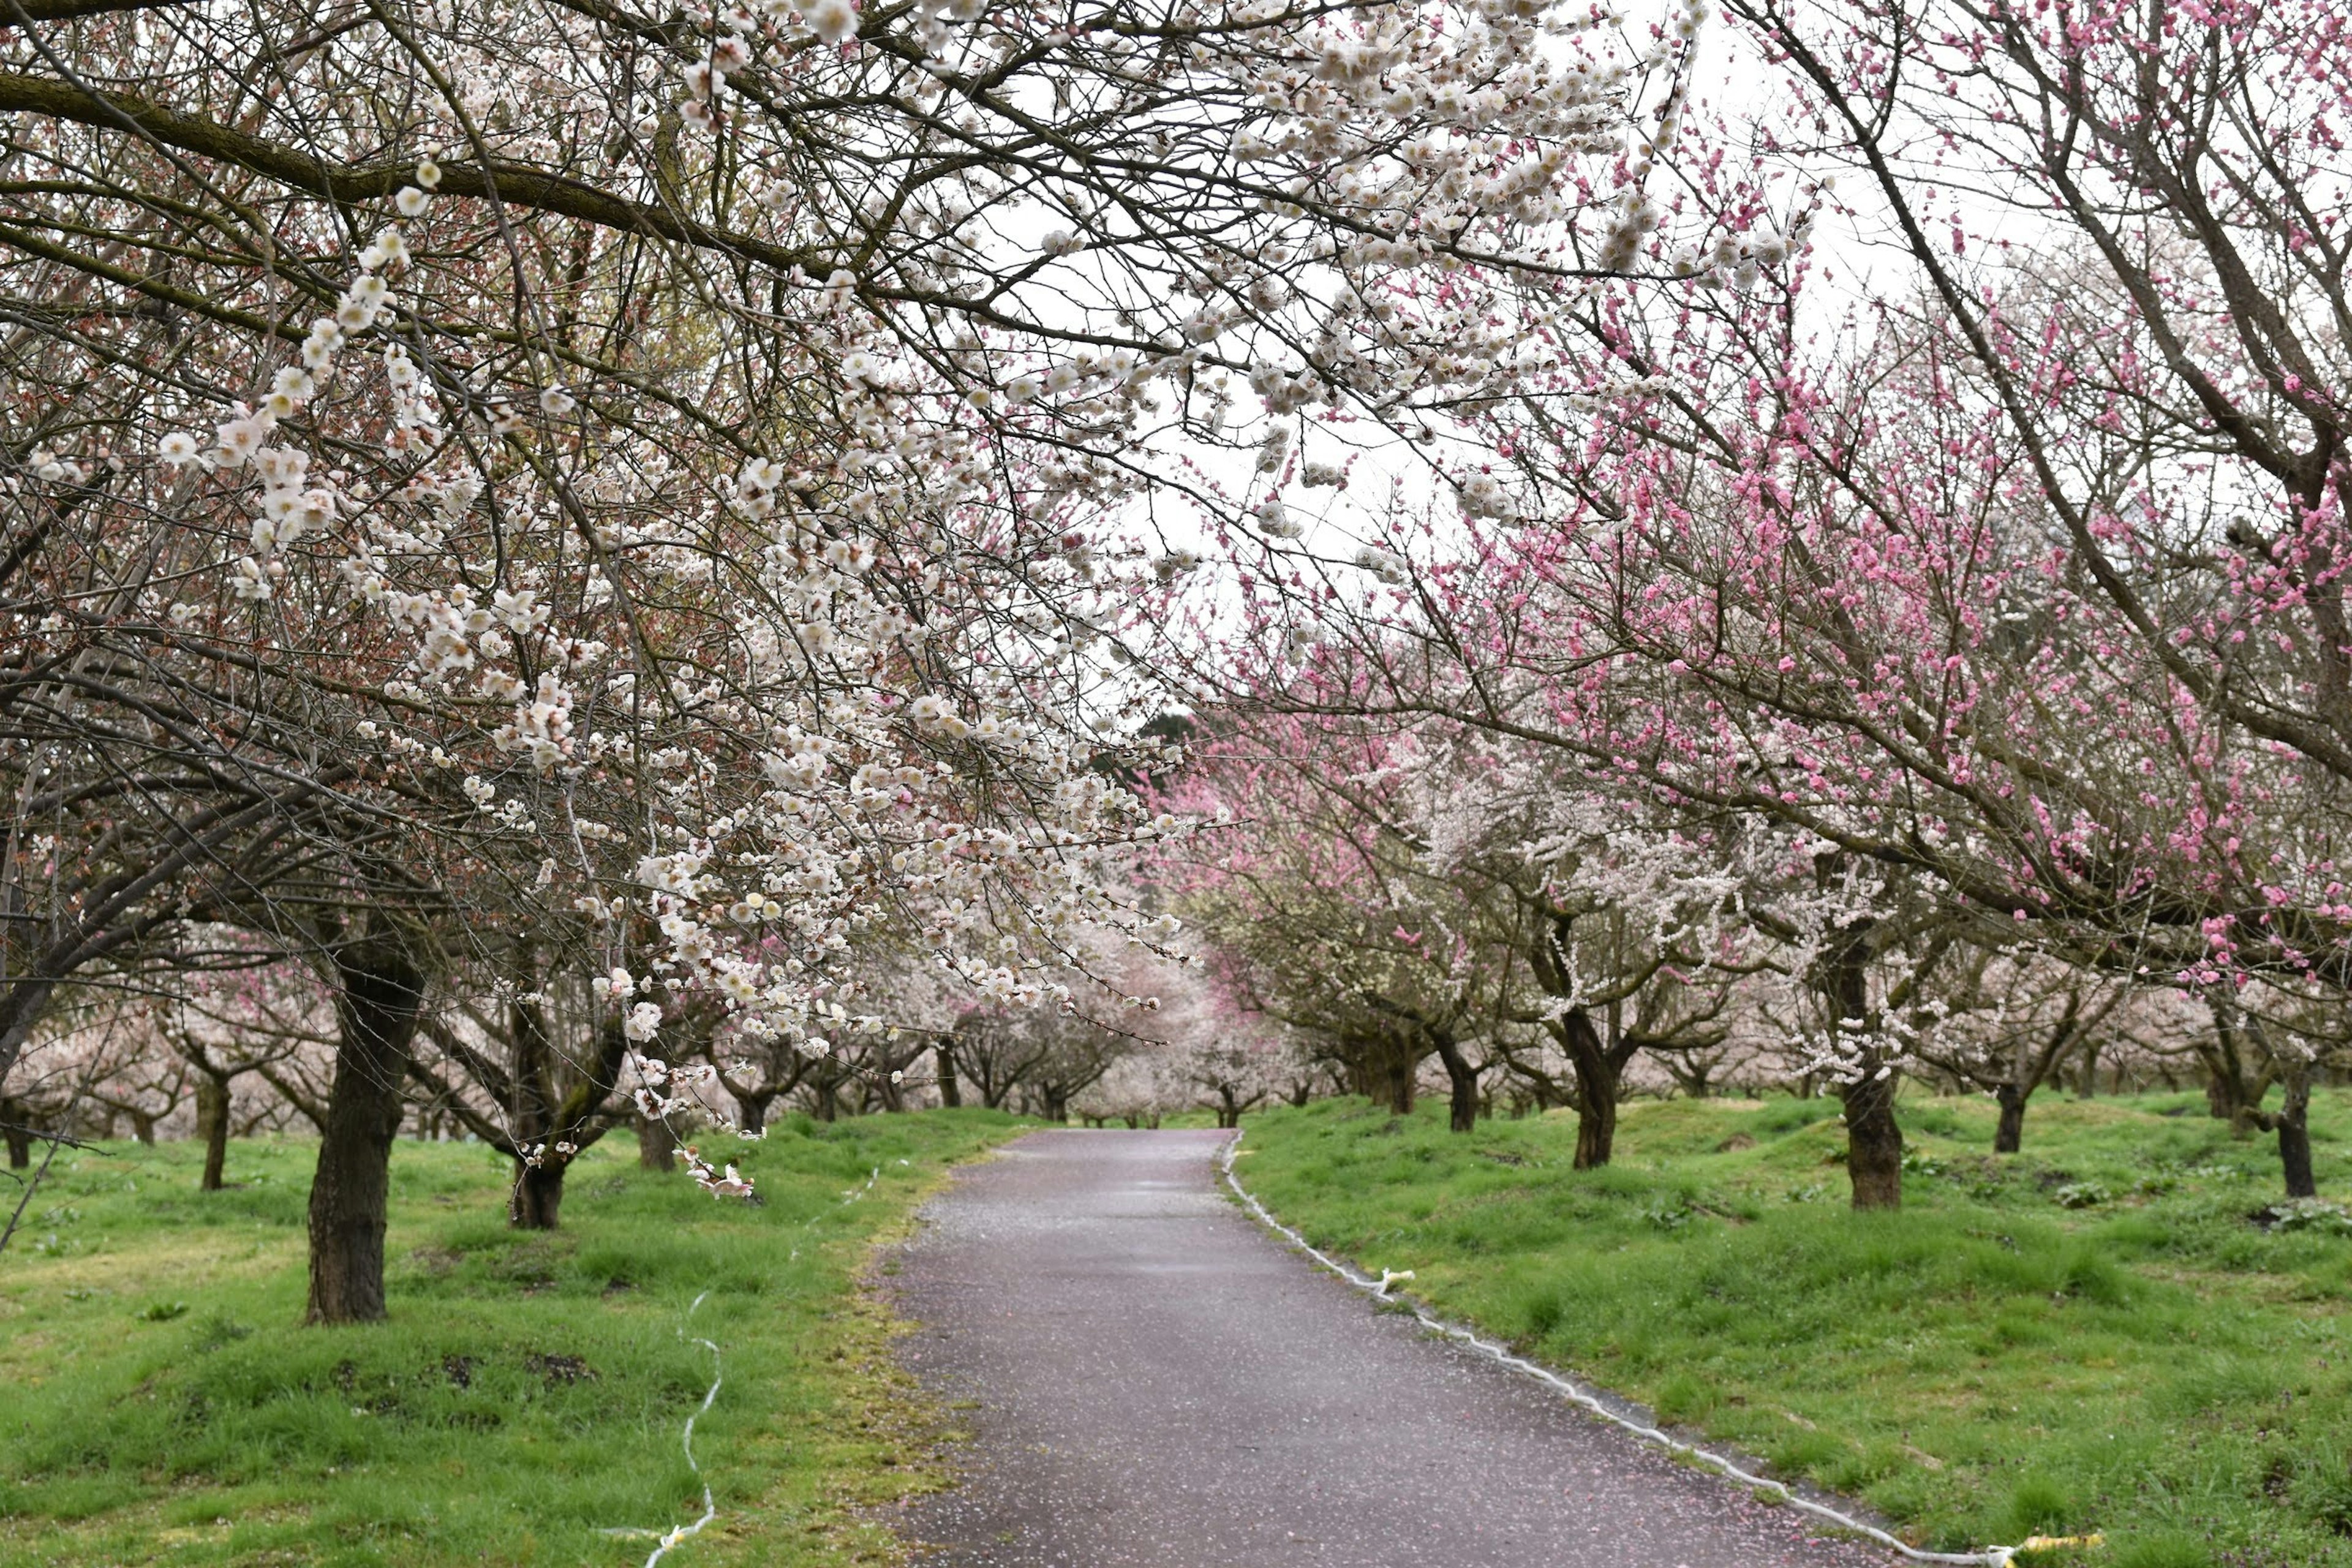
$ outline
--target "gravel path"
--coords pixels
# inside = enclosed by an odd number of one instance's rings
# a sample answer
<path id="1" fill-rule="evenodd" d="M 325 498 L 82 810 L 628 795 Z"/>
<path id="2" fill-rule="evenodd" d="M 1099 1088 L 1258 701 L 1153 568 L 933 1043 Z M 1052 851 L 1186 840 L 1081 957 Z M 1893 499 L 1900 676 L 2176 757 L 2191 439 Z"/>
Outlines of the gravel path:
<path id="1" fill-rule="evenodd" d="M 968 1168 L 925 1212 L 926 1228 L 900 1257 L 899 1309 L 921 1326 L 902 1344 L 905 1362 L 974 1435 L 963 1485 L 915 1509 L 906 1531 L 950 1568 L 1890 1568 L 1892 1553 L 1819 1538 L 1807 1519 L 1682 1466 L 1478 1356 L 1429 1337 L 1293 1253 L 1220 1194 L 1214 1164 L 1224 1133 L 1054 1131 L 1020 1139 L 994 1161 Z"/>

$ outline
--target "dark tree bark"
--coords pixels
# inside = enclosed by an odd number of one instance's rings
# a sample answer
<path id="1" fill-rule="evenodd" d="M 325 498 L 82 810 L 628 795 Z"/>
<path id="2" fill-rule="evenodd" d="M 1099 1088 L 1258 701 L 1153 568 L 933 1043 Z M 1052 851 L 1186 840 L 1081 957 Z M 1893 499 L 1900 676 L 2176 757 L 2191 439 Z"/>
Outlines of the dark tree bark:
<path id="1" fill-rule="evenodd" d="M 635 1122 L 640 1168 L 667 1173 L 675 1170 L 677 1139 L 665 1120 L 639 1117 Z"/>
<path id="2" fill-rule="evenodd" d="M 509 1057 L 508 1109 L 515 1170 L 508 1202 L 510 1226 L 527 1229 L 553 1229 L 558 1226 L 566 1157 L 551 1146 L 561 1135 L 553 1083 L 554 1051 L 541 1007 L 519 998 L 507 1007 Z M 520 994 L 535 989 L 538 978 L 527 948 L 520 952 L 516 989 Z"/>
<path id="3" fill-rule="evenodd" d="M 1842 1088 L 1848 1139 L 1848 1165 L 1854 1208 L 1899 1208 L 1902 1199 L 1901 1173 L 1904 1141 L 1895 1110 L 1895 1075 L 1876 1065 L 1863 1079 Z"/>
<path id="4" fill-rule="evenodd" d="M 2216 996 L 2210 1005 L 2216 1028 L 2211 1040 L 2195 1039 L 2192 1044 L 2206 1071 L 2205 1089 L 2210 1115 L 2229 1122 L 2235 1136 L 2250 1136 L 2256 1123 L 2261 1090 L 2249 1073 L 2240 1044 L 2239 1019 L 2232 1005 Z"/>
<path id="5" fill-rule="evenodd" d="M 1578 1112 L 1578 1137 L 1573 1165 L 1577 1170 L 1605 1167 L 1612 1158 L 1623 1071 L 1642 1045 L 1631 1031 L 1622 1029 L 1616 1003 L 1609 1004 L 1610 1036 L 1605 1040 L 1580 993 L 1580 982 L 1568 964 L 1573 917 L 1550 910 L 1541 917 L 1527 954 L 1534 977 L 1563 1011 L 1544 1022 L 1570 1065 L 1570 1101 Z"/>
<path id="6" fill-rule="evenodd" d="M 1411 1115 L 1414 1108 L 1417 1090 L 1417 1058 L 1411 1051 L 1392 1043 L 1383 1053 L 1380 1065 L 1381 1072 L 1381 1086 L 1391 1113 L 1399 1118 Z"/>
<path id="7" fill-rule="evenodd" d="M 1856 1076 L 1841 1086 L 1847 1135 L 1847 1163 L 1853 1208 L 1900 1208 L 1902 1199 L 1901 1174 L 1903 1139 L 1895 1109 L 1895 1075 L 1874 1049 L 1864 1049 L 1854 1068 Z M 1845 927 L 1824 959 L 1822 981 L 1841 1026 L 1866 1028 L 1869 1019 L 1866 968 L 1868 929 L 1866 922 Z"/>
<path id="8" fill-rule="evenodd" d="M 576 1082 L 558 1099 L 553 1092 L 553 1049 L 539 1009 L 518 1005 L 513 1011 L 518 1106 L 516 1123 L 527 1132 L 521 1149 L 515 1151 L 517 1169 L 509 1197 L 509 1223 L 518 1229 L 553 1229 L 559 1226 L 563 1184 L 570 1163 L 602 1134 L 608 1123 L 594 1123 L 612 1093 L 626 1053 L 626 1037 L 618 1019 L 608 1020 L 597 1033 L 595 1056 L 583 1066 Z"/>
<path id="9" fill-rule="evenodd" d="M 0 1100 L 0 1135 L 5 1135 L 10 1169 L 26 1169 L 31 1164 L 31 1149 L 36 1136 L 30 1107 L 21 1099 L 10 1098 Z"/>
<path id="10" fill-rule="evenodd" d="M 523 1163 L 518 1170 L 509 1195 L 509 1221 L 515 1228 L 552 1230 L 558 1228 L 567 1162 L 551 1157 L 541 1164 Z"/>
<path id="11" fill-rule="evenodd" d="M 309 1207 L 310 1277 L 306 1321 L 319 1325 L 379 1321 L 384 1317 L 383 1248 L 388 1201 L 389 1156 L 403 1115 L 402 1091 L 423 1002 L 425 978 L 415 960 L 397 940 L 378 934 L 358 940 L 336 953 L 338 1047 Z"/>
<path id="12" fill-rule="evenodd" d="M 1614 1092 L 1594 1098 L 1589 1109 L 1580 1106 L 1577 1140 L 1573 1160 L 1574 1169 L 1594 1169 L 1609 1164 L 1613 1155 L 1613 1139 L 1618 1119 L 1618 1103 Z"/>
<path id="13" fill-rule="evenodd" d="M 225 1164 L 230 1131 L 230 1083 L 226 1078 L 199 1076 L 194 1089 L 196 1133 L 205 1144 L 205 1162 L 200 1182 L 200 1191 L 211 1192 L 222 1190 L 225 1179 Z"/>
<path id="14" fill-rule="evenodd" d="M 2101 1050 L 2101 1042 L 2095 1038 L 2085 1039 L 2081 1048 L 2076 1092 L 2078 1098 L 2087 1100 L 2095 1097 L 2097 1090 L 2097 1076 L 2098 1061 Z"/>
<path id="15" fill-rule="evenodd" d="M 2021 1150 L 2021 1134 L 2028 1097 L 2026 1090 L 2013 1081 L 1996 1085 L 1995 1092 L 1999 1107 L 1999 1116 L 1993 1151 L 1997 1153 L 2016 1153 Z"/>
<path id="16" fill-rule="evenodd" d="M 1451 1030 L 1432 1030 L 1435 1050 L 1449 1079 L 1449 1128 L 1454 1133 L 1467 1133 L 1475 1129 L 1479 1109 L 1478 1073 L 1461 1050 Z"/>
<path id="17" fill-rule="evenodd" d="M 1578 1133 L 1573 1169 L 1591 1169 L 1608 1165 L 1612 1158 L 1623 1070 L 1634 1052 L 1630 1043 L 1622 1039 L 1613 1050 L 1604 1042 L 1588 1009 L 1573 1006 L 1553 1023 L 1553 1030 L 1573 1070 L 1573 1101 L 1578 1116 Z"/>
<path id="18" fill-rule="evenodd" d="M 2284 1104 L 2275 1120 L 2285 1191 L 2289 1198 L 2316 1198 L 2317 1193 L 2307 1120 L 2310 1089 L 2308 1072 L 2297 1067 L 2287 1075 Z"/>
<path id="19" fill-rule="evenodd" d="M 962 1101 L 956 1073 L 952 1050 L 949 1045 L 941 1042 L 934 1050 L 935 1068 L 942 1106 L 949 1109 L 961 1108 Z"/>
<path id="20" fill-rule="evenodd" d="M 1219 1128 L 1224 1130 L 1237 1129 L 1243 1114 L 1266 1099 L 1268 1091 L 1263 1089 L 1244 1099 L 1232 1083 L 1220 1083 L 1215 1086 L 1220 1101 L 1213 1109 Z M 1131 1113 L 1128 1118 L 1129 1126 L 1134 1126 L 1139 1117 Z"/>
<path id="21" fill-rule="evenodd" d="M 2264 1130 L 2276 1132 L 2286 1197 L 2309 1199 L 2317 1195 L 2307 1117 L 2311 1086 L 2309 1066 L 2298 1061 L 2286 1062 L 2283 1074 L 2285 1092 L 2282 1110 L 2275 1113 L 2250 1112 L 2250 1119 Z"/>

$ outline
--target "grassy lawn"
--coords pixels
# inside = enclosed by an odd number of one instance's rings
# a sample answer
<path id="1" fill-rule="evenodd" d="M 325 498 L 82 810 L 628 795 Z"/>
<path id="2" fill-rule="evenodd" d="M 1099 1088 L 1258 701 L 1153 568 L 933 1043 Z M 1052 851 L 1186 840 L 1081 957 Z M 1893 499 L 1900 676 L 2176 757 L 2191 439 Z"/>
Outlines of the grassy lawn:
<path id="1" fill-rule="evenodd" d="M 1007 1115 L 967 1111 L 866 1118 L 824 1127 L 793 1116 L 736 1157 L 760 1182 L 761 1206 L 714 1202 L 684 1176 L 641 1173 L 625 1135 L 605 1139 L 571 1173 L 561 1232 L 514 1233 L 503 1222 L 504 1163 L 478 1146 L 400 1144 L 394 1157 L 386 1325 L 304 1330 L 304 1208 L 314 1146 L 292 1140 L 233 1144 L 227 1192 L 199 1194 L 194 1144 L 63 1153 L 0 1264 L 0 1563 L 638 1564 L 661 1530 L 699 1514 L 701 1489 L 680 1453 L 680 1427 L 710 1384 L 709 1339 L 723 1352 L 724 1387 L 696 1427 L 696 1448 L 718 1499 L 719 1521 L 666 1563 L 832 1565 L 891 1560 L 887 1532 L 862 1513 L 938 1481 L 922 1433 L 883 1350 L 890 1326 L 852 1287 L 869 1249 L 954 1161 L 976 1153 L 1016 1126 Z"/>
<path id="2" fill-rule="evenodd" d="M 1689 1426 L 1874 1505 L 1917 1542 L 1947 1549 L 2019 1541 L 2028 1534 L 2105 1531 L 2110 1568 L 2345 1568 L 2352 1551 L 2352 1236 L 2259 1227 L 2248 1218 L 2281 1191 L 2273 1140 L 2234 1141 L 2195 1095 L 2033 1102 L 2021 1156 L 1992 1157 L 1990 1102 L 1907 1098 L 1906 1207 L 1898 1215 L 1849 1211 L 1834 1101 L 1677 1101 L 1629 1106 L 1612 1169 L 1573 1172 L 1574 1120 L 1564 1113 L 1448 1133 L 1442 1104 L 1402 1121 L 1358 1099 L 1250 1117 L 1239 1172 L 1261 1200 L 1316 1242 L 1373 1268 L 1413 1268 L 1425 1299 Z M 2330 1091 L 2311 1117 L 2322 1194 L 2352 1198 L 2352 1097 Z"/>

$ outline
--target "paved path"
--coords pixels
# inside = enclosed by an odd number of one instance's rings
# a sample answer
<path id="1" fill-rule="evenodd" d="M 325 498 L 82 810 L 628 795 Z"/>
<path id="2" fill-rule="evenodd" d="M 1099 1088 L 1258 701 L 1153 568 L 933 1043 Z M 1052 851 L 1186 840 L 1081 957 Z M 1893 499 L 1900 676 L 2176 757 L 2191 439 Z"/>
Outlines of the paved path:
<path id="1" fill-rule="evenodd" d="M 1220 1194 L 1215 1165 L 1223 1133 L 1055 1131 L 1022 1138 L 994 1161 L 969 1168 L 926 1210 L 927 1228 L 904 1252 L 898 1281 L 902 1311 L 920 1323 L 901 1353 L 924 1384 L 946 1401 L 978 1401 L 958 1417 L 976 1436 L 963 1486 L 914 1510 L 907 1533 L 940 1550 L 933 1568 L 1889 1568 L 1893 1554 L 1816 1538 L 1804 1517 L 1684 1468 L 1474 1353 L 1431 1339 L 1291 1251 Z"/>

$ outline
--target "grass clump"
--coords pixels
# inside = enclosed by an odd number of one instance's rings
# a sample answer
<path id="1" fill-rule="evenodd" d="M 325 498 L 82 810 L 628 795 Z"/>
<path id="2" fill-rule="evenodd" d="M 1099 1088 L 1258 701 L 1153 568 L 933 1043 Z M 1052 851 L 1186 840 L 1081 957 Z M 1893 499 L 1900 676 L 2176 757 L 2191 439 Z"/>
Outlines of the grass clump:
<path id="1" fill-rule="evenodd" d="M 392 1565 L 641 1563 L 656 1533 L 700 1512 L 701 1486 L 680 1453 L 680 1428 L 712 1381 L 711 1340 L 723 1356 L 724 1384 L 695 1438 L 720 1516 L 676 1562 L 825 1565 L 888 1560 L 895 1547 L 860 1511 L 937 1484 L 886 1348 L 889 1323 L 855 1288 L 864 1258 L 945 1167 L 1011 1132 L 1013 1119 L 987 1111 L 859 1118 L 829 1126 L 792 1119 L 730 1155 L 758 1180 L 760 1204 L 715 1203 L 684 1175 L 641 1172 L 625 1136 L 608 1137 L 572 1167 L 560 1232 L 514 1232 L 503 1221 L 506 1163 L 478 1145 L 399 1144 L 386 1258 L 391 1321 L 362 1328 L 303 1329 L 305 1205 L 314 1144 L 266 1139 L 234 1146 L 230 1191 L 197 1193 L 200 1148 L 119 1144 L 60 1160 L 26 1216 L 41 1247 L 0 1260 L 0 1565 L 100 1563 Z"/>
<path id="2" fill-rule="evenodd" d="M 2081 1561 L 2119 1568 L 2352 1568 L 2351 1240 L 2323 1213 L 2283 1210 L 2274 1152 L 2205 1117 L 2198 1096 L 2035 1102 L 2023 1155 L 1993 1157 L 1990 1103 L 1906 1098 L 1906 1207 L 1897 1215 L 1849 1210 L 1835 1101 L 1643 1101 L 1625 1107 L 1612 1167 L 1576 1173 L 1572 1115 L 1486 1122 L 1457 1137 L 1433 1106 L 1402 1122 L 1358 1100 L 1278 1110 L 1252 1120 L 1239 1172 L 1260 1199 L 1321 1247 L 1417 1274 L 1415 1291 L 1536 1353 L 1811 1480 L 1863 1498 L 1917 1543 L 1948 1550 L 2100 1531 L 2106 1542 Z M 2330 1192 L 2352 1183 L 2352 1097 L 2326 1091 L 2311 1110 L 2319 1181 Z"/>

